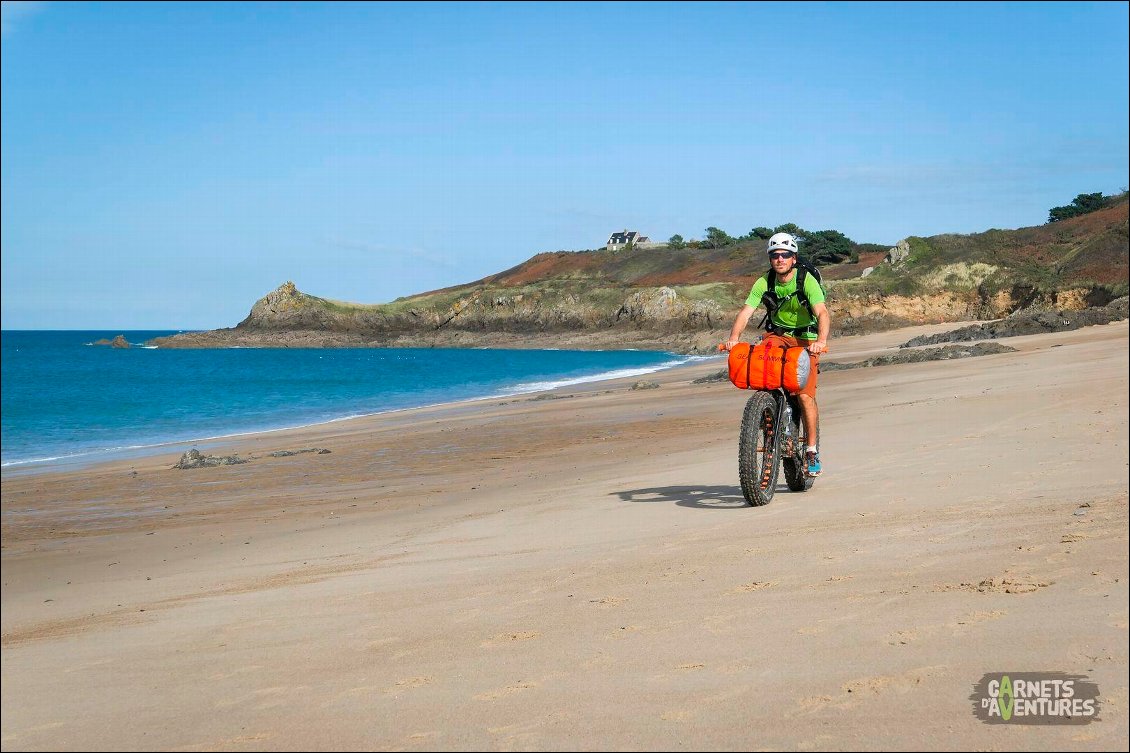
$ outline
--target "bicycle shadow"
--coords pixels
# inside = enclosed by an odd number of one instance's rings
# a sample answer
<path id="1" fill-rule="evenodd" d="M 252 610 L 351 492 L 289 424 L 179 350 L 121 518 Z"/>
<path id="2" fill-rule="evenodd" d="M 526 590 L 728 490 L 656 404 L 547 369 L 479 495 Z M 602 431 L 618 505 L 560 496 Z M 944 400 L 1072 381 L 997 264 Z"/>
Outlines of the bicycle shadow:
<path id="1" fill-rule="evenodd" d="M 679 506 L 701 509 L 722 510 L 748 507 L 740 486 L 667 486 L 614 492 L 621 500 L 631 502 L 673 502 Z"/>

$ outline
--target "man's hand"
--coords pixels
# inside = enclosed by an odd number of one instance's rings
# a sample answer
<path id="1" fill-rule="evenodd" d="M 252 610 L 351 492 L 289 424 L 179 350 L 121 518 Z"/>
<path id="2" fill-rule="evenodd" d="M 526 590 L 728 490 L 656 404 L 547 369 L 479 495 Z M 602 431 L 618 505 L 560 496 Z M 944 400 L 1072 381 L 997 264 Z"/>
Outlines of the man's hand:
<path id="1" fill-rule="evenodd" d="M 720 350 L 723 349 L 726 351 L 729 351 L 740 341 L 736 339 L 729 339 L 724 343 L 720 346 Z"/>
<path id="2" fill-rule="evenodd" d="M 827 351 L 827 342 L 818 340 L 808 346 L 808 351 L 814 355 L 818 355 Z"/>

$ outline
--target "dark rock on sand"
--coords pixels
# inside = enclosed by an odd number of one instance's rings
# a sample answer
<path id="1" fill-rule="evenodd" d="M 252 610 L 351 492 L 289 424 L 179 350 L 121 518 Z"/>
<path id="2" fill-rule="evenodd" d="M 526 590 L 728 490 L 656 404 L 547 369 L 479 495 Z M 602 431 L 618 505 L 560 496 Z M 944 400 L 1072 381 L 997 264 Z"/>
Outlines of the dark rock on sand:
<path id="1" fill-rule="evenodd" d="M 1070 311 L 1055 310 L 1018 312 L 998 321 L 984 323 L 930 336 L 922 336 L 911 339 L 899 347 L 905 348 L 949 342 L 962 342 L 1065 331 L 1127 319 L 1130 311 L 1130 297 L 1123 296 L 1104 306 Z"/>
<path id="2" fill-rule="evenodd" d="M 728 381 L 729 377 L 729 373 L 728 368 L 724 368 L 716 372 L 696 379 L 692 381 L 692 384 L 698 384 L 707 383 Z"/>
<path id="3" fill-rule="evenodd" d="M 244 464 L 250 461 L 241 459 L 237 455 L 227 456 L 215 456 L 203 455 L 195 448 L 184 453 L 178 462 L 172 467 L 175 469 L 190 469 L 226 465 Z"/>
<path id="4" fill-rule="evenodd" d="M 282 450 L 269 453 L 269 456 L 274 457 L 287 457 L 305 453 L 329 454 L 331 451 L 327 449 L 319 448 L 305 448 L 307 449 L 291 450 Z"/>
<path id="5" fill-rule="evenodd" d="M 821 372 L 856 368 L 953 359 L 973 357 L 1009 352 L 1016 352 L 1015 348 L 991 342 L 972 345 L 950 345 L 945 347 L 916 350 L 909 350 L 890 355 L 879 356 L 862 361 L 849 363 L 822 362 L 819 367 Z"/>

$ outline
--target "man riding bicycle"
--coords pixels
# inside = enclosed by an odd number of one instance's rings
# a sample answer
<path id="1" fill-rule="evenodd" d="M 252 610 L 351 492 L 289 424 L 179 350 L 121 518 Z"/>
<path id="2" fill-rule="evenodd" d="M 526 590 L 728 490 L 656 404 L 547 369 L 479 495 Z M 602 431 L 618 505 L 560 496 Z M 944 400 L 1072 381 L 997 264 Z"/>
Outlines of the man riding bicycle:
<path id="1" fill-rule="evenodd" d="M 813 366 L 807 385 L 798 395 L 806 431 L 806 472 L 811 476 L 820 475 L 821 465 L 818 450 L 818 408 L 815 398 L 818 375 L 819 354 L 826 352 L 830 326 L 830 316 L 826 306 L 824 292 L 814 275 L 805 273 L 803 291 L 797 291 L 797 268 L 798 246 L 795 238 L 787 233 L 776 233 L 769 239 L 767 249 L 772 271 L 756 281 L 744 305 L 737 315 L 725 347 L 728 351 L 737 343 L 757 307 L 764 303 L 768 312 L 766 323 L 768 332 L 781 336 L 789 345 L 807 347 Z"/>

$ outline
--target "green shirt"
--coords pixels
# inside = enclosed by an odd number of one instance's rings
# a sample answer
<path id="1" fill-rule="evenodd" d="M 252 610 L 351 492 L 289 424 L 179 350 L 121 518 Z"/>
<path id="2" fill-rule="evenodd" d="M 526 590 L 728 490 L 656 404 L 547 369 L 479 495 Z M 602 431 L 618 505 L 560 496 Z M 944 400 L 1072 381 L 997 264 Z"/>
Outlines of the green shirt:
<path id="1" fill-rule="evenodd" d="M 768 291 L 768 277 L 771 276 L 775 282 L 774 289 L 778 299 L 785 301 L 772 316 L 772 323 L 784 329 L 793 329 L 811 327 L 815 328 L 816 320 L 795 294 L 796 280 L 800 270 L 796 268 L 796 272 L 788 283 L 782 284 L 777 281 L 775 273 L 759 278 L 755 283 L 745 303 L 755 308 L 761 305 L 762 296 Z M 805 292 L 812 307 L 825 301 L 825 295 L 814 275 L 808 274 L 805 281 Z M 797 339 L 816 339 L 815 332 L 810 338 L 799 334 Z"/>

